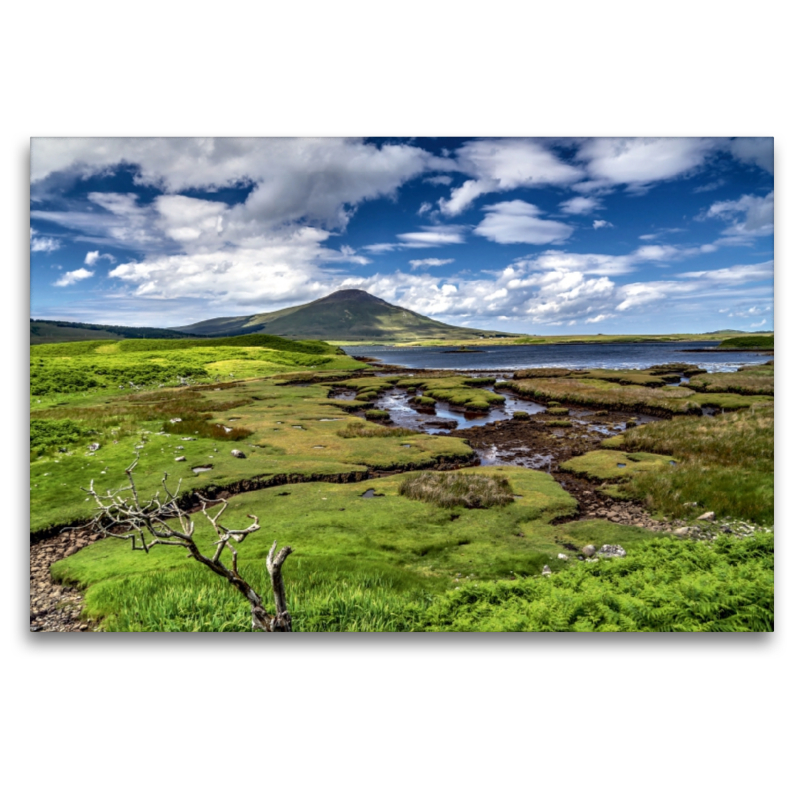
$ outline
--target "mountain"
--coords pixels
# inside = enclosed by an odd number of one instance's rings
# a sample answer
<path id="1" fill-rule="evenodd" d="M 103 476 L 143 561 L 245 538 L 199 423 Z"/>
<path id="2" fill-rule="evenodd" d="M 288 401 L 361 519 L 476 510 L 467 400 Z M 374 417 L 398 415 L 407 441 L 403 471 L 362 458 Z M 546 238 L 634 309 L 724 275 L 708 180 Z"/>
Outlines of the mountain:
<path id="1" fill-rule="evenodd" d="M 313 302 L 276 311 L 252 316 L 216 318 L 173 329 L 184 334 L 223 336 L 238 335 L 249 333 L 266 333 L 294 339 L 354 342 L 474 339 L 490 336 L 512 336 L 512 334 L 452 326 L 389 303 L 362 290 L 341 290 Z"/>
<path id="2" fill-rule="evenodd" d="M 190 335 L 172 330 L 159 328 L 105 325 L 99 324 L 46 320 L 30 319 L 30 345 L 39 344 L 94 340 L 117 340 L 130 338 L 143 339 L 173 339 L 184 338 Z"/>

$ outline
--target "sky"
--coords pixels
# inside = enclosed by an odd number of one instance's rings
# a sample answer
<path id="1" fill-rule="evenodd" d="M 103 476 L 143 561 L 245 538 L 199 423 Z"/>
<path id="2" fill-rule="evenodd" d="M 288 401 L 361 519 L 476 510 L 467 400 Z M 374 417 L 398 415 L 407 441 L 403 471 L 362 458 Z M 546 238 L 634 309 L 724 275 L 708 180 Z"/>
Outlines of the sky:
<path id="1" fill-rule="evenodd" d="M 39 138 L 31 139 L 31 318 L 174 328 L 213 317 L 249 315 L 306 303 L 340 289 L 363 289 L 389 302 L 451 324 L 517 333 L 551 334 L 711 332 L 724 329 L 773 330 L 773 138 L 486 138 L 319 139 Z"/>

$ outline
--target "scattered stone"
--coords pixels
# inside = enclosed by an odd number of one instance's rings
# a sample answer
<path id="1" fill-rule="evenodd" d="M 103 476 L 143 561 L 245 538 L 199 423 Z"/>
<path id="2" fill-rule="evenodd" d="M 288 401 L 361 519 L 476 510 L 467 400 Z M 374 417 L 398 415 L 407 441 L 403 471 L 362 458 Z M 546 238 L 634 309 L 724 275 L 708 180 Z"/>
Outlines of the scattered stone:
<path id="1" fill-rule="evenodd" d="M 233 449 L 230 454 L 236 458 L 240 458 L 242 459 L 246 458 L 246 457 L 245 453 L 240 450 L 236 449 Z"/>
<path id="2" fill-rule="evenodd" d="M 627 555 L 626 551 L 619 545 L 612 545 L 604 544 L 598 552 L 599 555 L 607 558 L 610 557 L 623 557 Z"/>
<path id="3" fill-rule="evenodd" d="M 179 423 L 183 420 L 180 418 L 175 417 L 177 418 L 172 418 L 169 420 L 171 424 L 174 424 Z"/>
<path id="4" fill-rule="evenodd" d="M 673 531 L 674 535 L 682 537 L 688 535 L 691 530 L 687 527 L 680 527 Z"/>
<path id="5" fill-rule="evenodd" d="M 184 456 L 179 456 L 174 459 L 177 462 L 184 462 L 186 461 L 186 457 Z"/>
<path id="6" fill-rule="evenodd" d="M 549 576 L 553 573 L 552 572 L 548 565 L 544 565 L 544 566 L 542 570 L 542 575 L 545 576 Z"/>
<path id="7" fill-rule="evenodd" d="M 592 557 L 596 553 L 596 549 L 594 545 L 590 544 L 583 547 L 581 552 L 588 558 Z"/>
<path id="8" fill-rule="evenodd" d="M 710 511 L 700 515 L 697 519 L 697 521 L 714 521 L 716 517 L 715 516 L 715 512 Z"/>
<path id="9" fill-rule="evenodd" d="M 98 450 L 100 448 L 100 444 L 98 443 L 92 443 L 88 445 L 88 448 L 90 452 L 94 452 Z"/>
<path id="10" fill-rule="evenodd" d="M 65 551 L 64 556 L 64 557 L 68 557 L 78 552 L 79 548 L 76 546 L 71 546 Z"/>
<path id="11" fill-rule="evenodd" d="M 569 560 L 569 556 L 566 554 L 562 553 L 558 553 L 558 558 L 562 560 Z"/>

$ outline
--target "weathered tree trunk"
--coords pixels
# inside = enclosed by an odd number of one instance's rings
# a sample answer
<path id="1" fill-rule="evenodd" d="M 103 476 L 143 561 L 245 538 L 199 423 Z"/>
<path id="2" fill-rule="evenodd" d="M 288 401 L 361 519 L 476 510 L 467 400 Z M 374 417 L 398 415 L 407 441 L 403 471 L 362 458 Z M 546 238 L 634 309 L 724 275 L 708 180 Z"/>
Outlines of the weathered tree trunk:
<path id="1" fill-rule="evenodd" d="M 287 608 L 282 572 L 282 566 L 286 558 L 294 551 L 289 547 L 284 547 L 279 553 L 277 557 L 273 559 L 277 544 L 275 540 L 267 556 L 266 563 L 272 586 L 276 609 L 276 616 L 273 622 L 273 631 L 291 632 L 292 620 Z"/>

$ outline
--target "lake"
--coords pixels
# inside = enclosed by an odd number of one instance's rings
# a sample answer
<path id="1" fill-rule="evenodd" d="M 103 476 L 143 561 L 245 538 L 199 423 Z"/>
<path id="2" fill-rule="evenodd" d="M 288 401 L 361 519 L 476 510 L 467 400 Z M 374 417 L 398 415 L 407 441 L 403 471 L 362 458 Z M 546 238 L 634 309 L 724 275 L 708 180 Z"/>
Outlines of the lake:
<path id="1" fill-rule="evenodd" d="M 510 371 L 536 367 L 562 367 L 576 369 L 602 368 L 613 369 L 646 368 L 654 365 L 678 361 L 694 364 L 711 372 L 732 372 L 745 365 L 764 363 L 775 356 L 753 352 L 727 352 L 721 351 L 685 352 L 691 348 L 710 348 L 718 345 L 718 341 L 692 342 L 518 345 L 482 347 L 479 343 L 475 345 L 476 352 L 454 352 L 453 346 L 423 347 L 350 346 L 342 348 L 348 355 L 374 358 L 384 363 L 415 369 L 482 370 Z"/>

